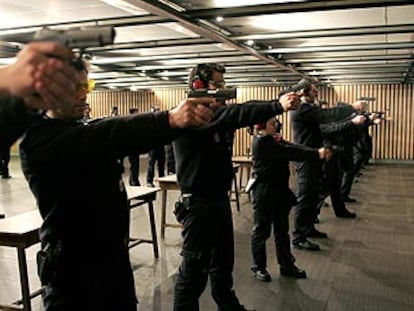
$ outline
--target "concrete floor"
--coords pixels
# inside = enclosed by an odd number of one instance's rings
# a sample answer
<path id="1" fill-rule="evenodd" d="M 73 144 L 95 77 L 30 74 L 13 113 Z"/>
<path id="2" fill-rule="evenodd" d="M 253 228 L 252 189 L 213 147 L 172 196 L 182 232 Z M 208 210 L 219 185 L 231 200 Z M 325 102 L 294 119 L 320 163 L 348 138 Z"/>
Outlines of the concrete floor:
<path id="1" fill-rule="evenodd" d="M 252 224 L 251 205 L 246 194 L 240 194 L 241 211 L 237 212 L 234 205 L 235 238 L 236 242 L 235 289 L 243 305 L 262 311 L 304 311 L 308 310 L 323 311 L 414 311 L 414 165 L 388 164 L 375 164 L 364 170 L 363 175 L 354 187 L 353 195 L 359 202 L 347 206 L 358 214 L 357 220 L 337 219 L 330 208 L 323 208 L 318 227 L 329 234 L 329 238 L 320 242 L 323 251 L 315 253 L 294 250 L 298 265 L 307 271 L 308 279 L 295 280 L 279 276 L 272 241 L 268 242 L 269 270 L 273 277 L 272 283 L 262 283 L 254 278 L 249 270 L 251 262 L 249 237 Z M 180 262 L 180 229 L 168 228 L 165 240 L 160 242 L 160 260 L 154 260 L 151 245 L 140 245 L 130 250 L 136 283 L 136 292 L 140 301 L 139 311 L 165 311 L 172 310 L 174 275 Z M 36 209 L 34 201 L 20 170 L 18 159 L 14 158 L 11 164 L 12 179 L 0 181 L 0 211 L 10 216 Z M 20 297 L 16 250 L 0 246 L 0 303 L 10 303 Z M 145 208 L 133 209 L 131 231 L 133 235 L 149 236 L 148 218 Z M 34 259 L 38 246 L 27 249 L 31 288 L 35 289 L 39 286 Z M 210 311 L 216 310 L 207 288 L 201 299 L 201 310 Z M 155 204 L 159 232 L 160 208 L 161 196 L 158 194 Z M 146 158 L 141 160 L 141 183 L 145 181 Z M 169 191 L 168 202 L 169 208 L 178 195 L 177 191 Z M 40 298 L 33 300 L 34 311 L 43 310 Z M 170 208 L 168 214 L 169 221 L 174 221 Z"/>

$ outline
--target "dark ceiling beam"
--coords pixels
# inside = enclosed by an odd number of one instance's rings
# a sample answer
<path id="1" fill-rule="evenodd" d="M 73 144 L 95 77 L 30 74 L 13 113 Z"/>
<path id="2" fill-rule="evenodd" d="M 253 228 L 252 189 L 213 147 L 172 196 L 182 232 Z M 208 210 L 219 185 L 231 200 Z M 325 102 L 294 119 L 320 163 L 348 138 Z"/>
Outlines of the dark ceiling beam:
<path id="1" fill-rule="evenodd" d="M 178 60 L 184 59 L 205 58 L 225 58 L 237 56 L 239 57 L 246 56 L 251 56 L 243 52 L 238 51 L 219 51 L 215 52 L 199 52 L 201 53 L 193 52 L 177 54 L 165 54 L 138 56 L 132 56 L 128 54 L 118 53 L 113 54 L 109 52 L 105 54 L 98 54 L 99 56 L 106 57 L 111 57 L 124 58 L 122 57 L 128 58 L 132 58 L 136 57 L 140 62 L 153 61 Z M 130 60 L 126 60 L 126 62 L 131 62 Z M 123 62 L 120 59 L 119 62 Z M 94 54 L 97 55 L 97 53 Z"/>
<path id="2" fill-rule="evenodd" d="M 296 65 L 302 70 L 323 70 L 327 68 L 332 68 L 336 69 L 340 68 L 344 68 L 350 70 L 347 68 L 362 68 L 360 69 L 369 68 L 385 68 L 389 67 L 400 68 L 407 68 L 408 62 L 404 63 L 392 63 L 388 62 L 368 63 L 346 62 L 338 62 L 334 63 L 326 62 L 321 62 L 319 63 L 308 63 L 305 65 Z"/>
<path id="3" fill-rule="evenodd" d="M 279 54 L 309 53 L 321 52 L 325 53 L 332 52 L 357 51 L 383 50 L 404 49 L 414 49 L 414 42 L 410 41 L 404 42 L 380 43 L 375 43 L 344 45 L 345 44 L 337 45 L 315 46 L 310 46 L 290 48 L 279 48 L 263 50 L 263 53 L 270 54 L 274 53 Z"/>
<path id="4" fill-rule="evenodd" d="M 328 62 L 336 62 L 347 61 L 352 62 L 375 61 L 403 61 L 401 62 L 409 61 L 413 61 L 409 54 L 400 55 L 376 55 L 366 56 L 368 55 L 360 56 L 343 56 L 333 57 L 319 56 L 321 57 L 314 56 L 307 58 L 293 58 L 287 57 L 288 61 L 294 63 L 305 63 Z"/>
<path id="5" fill-rule="evenodd" d="M 294 2 L 290 2 L 274 4 L 264 4 L 256 5 L 221 8 L 207 9 L 189 10 L 185 12 L 194 18 L 205 19 L 214 19 L 218 16 L 227 17 L 241 17 L 285 13 L 292 13 L 316 11 L 326 11 L 346 9 L 361 9 L 379 7 L 397 6 L 406 5 L 411 5 L 414 3 L 410 0 L 403 1 L 399 0 L 385 0 L 381 1 L 375 0 L 340 0 L 328 1 L 322 0 L 320 1 Z"/>
<path id="6" fill-rule="evenodd" d="M 133 49 L 154 48 L 166 47 L 179 46 L 184 46 L 206 44 L 216 43 L 208 38 L 186 38 L 184 39 L 169 39 L 163 40 L 143 41 L 131 42 L 119 43 L 103 47 L 89 48 L 88 47 L 87 51 L 94 52 L 99 52 L 117 50 Z"/>
<path id="7" fill-rule="evenodd" d="M 409 83 L 410 81 L 410 79 L 412 84 L 412 78 L 411 80 L 410 78 L 414 71 L 414 54 L 411 54 L 411 59 L 412 61 L 410 65 L 407 69 L 404 76 L 402 83 Z"/>
<path id="8" fill-rule="evenodd" d="M 246 52 L 256 57 L 257 59 L 295 73 L 302 76 L 306 76 L 306 74 L 299 72 L 292 67 L 276 61 L 273 58 L 263 54 L 247 46 L 241 45 L 224 35 L 219 29 L 215 29 L 208 27 L 204 24 L 190 16 L 169 7 L 159 1 L 147 0 L 124 0 L 133 5 L 134 5 L 152 14 L 174 20 L 187 29 L 203 37 L 209 38 L 209 39 L 226 44 L 232 48 L 241 51 Z"/>
<path id="9" fill-rule="evenodd" d="M 338 75 L 349 74 L 358 73 L 358 72 L 362 74 L 373 73 L 382 73 L 386 74 L 392 72 L 396 72 L 400 73 L 406 71 L 407 67 L 398 67 L 396 68 L 363 68 L 362 67 L 360 71 L 355 70 L 339 69 L 338 70 L 334 69 L 330 70 L 330 69 L 326 70 L 322 69 L 323 70 L 316 70 L 316 72 L 311 74 L 314 75 Z"/>
<path id="10" fill-rule="evenodd" d="M 311 38 L 311 39 L 318 38 L 340 37 L 351 36 L 361 36 L 383 34 L 395 34 L 410 33 L 414 32 L 414 24 L 397 24 L 395 25 L 383 25 L 367 26 L 343 28 L 337 28 L 314 30 L 287 31 L 283 32 L 258 34 L 231 36 L 230 38 L 237 41 L 256 40 L 287 40 L 291 39 L 293 40 Z"/>
<path id="11" fill-rule="evenodd" d="M 338 51 L 334 52 L 308 52 L 300 53 L 302 52 L 286 53 L 280 54 L 280 57 L 283 57 L 284 59 L 303 58 L 311 59 L 313 58 L 317 59 L 322 58 L 351 57 L 349 56 L 353 55 L 346 51 Z M 371 56 L 375 56 L 380 57 L 388 55 L 401 55 L 406 56 L 412 53 L 408 50 L 392 50 L 388 51 L 384 50 L 372 50 L 368 51 L 364 51 L 364 53 L 359 54 L 360 57 Z M 276 54 L 273 55 L 276 56 Z"/>
<path id="12" fill-rule="evenodd" d="M 123 16 L 119 17 L 103 18 L 83 20 L 72 21 L 68 22 L 50 23 L 36 24 L 28 26 L 20 26 L 16 27 L 0 28 L 0 32 L 17 32 L 21 31 L 34 30 L 45 27 L 52 27 L 64 28 L 75 27 L 98 26 L 111 26 L 118 27 L 135 26 L 152 24 L 156 23 L 157 24 L 171 22 L 172 20 L 160 17 L 152 14 L 137 16 Z"/>
<path id="13" fill-rule="evenodd" d="M 403 68 L 407 68 L 407 66 L 398 66 L 395 64 L 384 64 L 378 65 L 380 64 L 368 65 L 363 65 L 365 66 L 357 65 L 352 63 L 332 66 L 329 64 L 324 65 L 323 63 L 319 65 L 309 66 L 299 66 L 297 67 L 301 70 L 308 71 L 317 70 L 321 70 L 333 68 L 338 69 L 362 69 L 371 67 L 374 68 L 393 68 L 398 67 Z"/>
<path id="14" fill-rule="evenodd" d="M 122 66 L 117 66 L 114 64 L 98 64 L 97 66 L 104 70 L 100 72 L 124 72 L 128 74 L 136 74 L 143 71 L 143 70 L 148 71 L 152 71 L 175 70 L 182 69 L 187 71 L 189 68 L 188 64 L 161 65 L 155 65 L 141 66 L 135 69 L 126 68 Z M 259 63 L 256 61 L 246 60 L 248 61 L 235 61 L 226 63 L 226 71 L 231 71 L 234 66 L 245 66 L 243 67 L 252 66 L 256 66 L 261 63 Z M 279 72 L 280 68 L 273 68 L 275 72 Z M 263 63 L 263 66 L 267 65 Z"/>
<path id="15" fill-rule="evenodd" d="M 332 75 L 325 75 L 328 77 L 332 80 L 333 79 L 346 79 L 363 78 L 367 77 L 365 74 L 361 73 L 362 74 L 353 73 L 352 74 Z M 391 73 L 384 73 L 370 74 L 370 78 L 382 78 L 399 77 L 403 77 L 403 72 L 395 72 Z"/>

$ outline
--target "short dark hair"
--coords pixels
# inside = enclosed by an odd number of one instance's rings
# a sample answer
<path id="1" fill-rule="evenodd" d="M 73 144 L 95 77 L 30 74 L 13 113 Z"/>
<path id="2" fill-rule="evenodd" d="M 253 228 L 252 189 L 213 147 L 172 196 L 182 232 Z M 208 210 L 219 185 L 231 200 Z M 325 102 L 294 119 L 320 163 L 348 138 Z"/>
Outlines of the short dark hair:
<path id="1" fill-rule="evenodd" d="M 302 79 L 296 84 L 301 86 L 303 87 L 303 91 L 304 93 L 308 93 L 310 91 L 311 87 L 311 85 L 314 83 L 308 79 L 304 78 Z"/>
<path id="2" fill-rule="evenodd" d="M 225 70 L 224 66 L 220 65 L 216 63 L 201 63 L 203 64 L 199 64 L 192 68 L 191 72 L 190 72 L 188 84 L 190 89 L 195 89 L 195 83 L 196 79 L 201 81 L 204 88 L 207 88 L 209 83 L 212 79 L 212 73 L 216 71 L 221 73 L 225 73 L 226 70 Z"/>

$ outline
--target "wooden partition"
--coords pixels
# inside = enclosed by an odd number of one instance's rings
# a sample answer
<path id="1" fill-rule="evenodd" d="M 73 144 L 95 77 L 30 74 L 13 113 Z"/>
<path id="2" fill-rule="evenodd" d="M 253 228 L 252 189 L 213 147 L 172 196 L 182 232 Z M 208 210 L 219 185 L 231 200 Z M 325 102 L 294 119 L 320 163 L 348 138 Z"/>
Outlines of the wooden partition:
<path id="1" fill-rule="evenodd" d="M 385 159 L 414 160 L 414 132 L 413 85 L 347 85 L 332 87 L 319 87 L 319 98 L 327 101 L 331 107 L 339 101 L 352 102 L 361 96 L 376 97 L 375 101 L 369 104 L 369 111 L 384 111 L 387 120 L 380 125 L 371 127 L 371 132 L 374 142 L 374 148 L 373 155 L 374 159 Z M 163 109 L 170 109 L 186 97 L 186 89 L 158 89 L 151 91 L 104 91 L 94 92 L 90 95 L 88 100 L 91 105 L 93 117 L 109 116 L 112 106 L 117 106 L 121 115 L 127 115 L 130 107 L 138 108 L 139 112 L 148 112 L 153 104 L 157 104 Z M 269 100 L 275 98 L 282 87 L 255 87 L 238 87 L 237 103 L 241 103 L 255 99 Z M 252 138 L 244 127 L 236 132 L 234 148 L 234 155 L 245 155 L 250 149 Z M 277 117 L 283 124 L 282 133 L 287 140 L 292 139 L 289 115 L 286 113 Z"/>

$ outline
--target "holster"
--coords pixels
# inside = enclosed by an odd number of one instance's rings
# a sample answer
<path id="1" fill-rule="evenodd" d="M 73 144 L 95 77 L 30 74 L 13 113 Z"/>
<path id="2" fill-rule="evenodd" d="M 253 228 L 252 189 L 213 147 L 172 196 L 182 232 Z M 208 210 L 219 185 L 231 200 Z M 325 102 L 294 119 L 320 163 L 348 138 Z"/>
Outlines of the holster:
<path id="1" fill-rule="evenodd" d="M 178 199 L 175 204 L 175 207 L 173 212 L 178 222 L 182 223 L 189 211 L 191 204 L 192 194 L 182 194 Z"/>
<path id="2" fill-rule="evenodd" d="M 42 248 L 37 254 L 36 258 L 37 262 L 38 274 L 42 285 L 47 285 L 55 280 L 57 271 L 61 260 L 62 254 L 62 244 L 60 241 L 55 243 L 46 243 Z"/>

